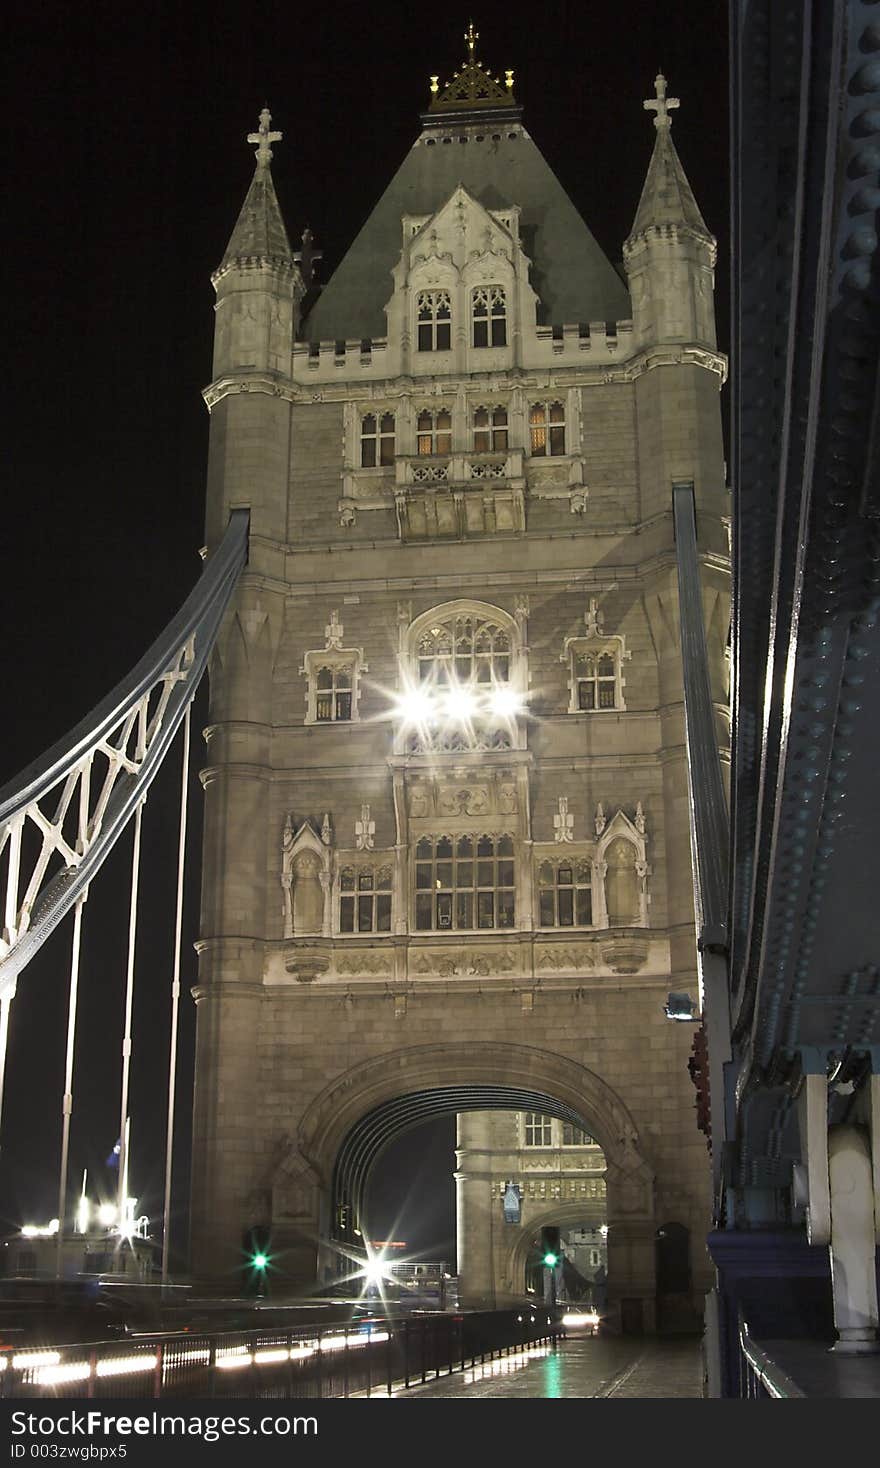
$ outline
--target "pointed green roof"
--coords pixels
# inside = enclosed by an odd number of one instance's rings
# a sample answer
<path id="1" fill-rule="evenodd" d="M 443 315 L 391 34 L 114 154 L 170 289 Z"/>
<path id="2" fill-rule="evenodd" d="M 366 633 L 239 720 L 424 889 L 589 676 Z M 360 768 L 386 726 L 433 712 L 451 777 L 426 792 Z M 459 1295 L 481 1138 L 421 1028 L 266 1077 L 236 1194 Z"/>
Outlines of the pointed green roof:
<path id="1" fill-rule="evenodd" d="M 262 109 L 258 132 L 248 134 L 247 142 L 257 144 L 255 173 L 219 268 L 221 272 L 241 260 L 254 258 L 293 265 L 294 259 L 276 195 L 270 167 L 272 152 L 270 144 L 283 138 L 280 131 L 271 131 L 271 115 L 267 109 Z"/>
<path id="2" fill-rule="evenodd" d="M 631 238 L 657 226 L 673 225 L 684 226 L 709 240 L 713 238 L 702 217 L 671 136 L 671 119 L 668 112 L 680 105 L 678 99 L 666 97 L 666 79 L 659 73 L 655 80 L 656 97 L 642 103 L 646 109 L 655 111 L 654 125 L 657 131 L 656 140 L 631 233 Z"/>
<path id="3" fill-rule="evenodd" d="M 454 135 L 438 126 L 442 113 L 433 126 L 426 126 L 309 313 L 303 336 L 312 341 L 386 336 L 387 326 L 384 309 L 392 294 L 392 271 L 402 251 L 402 215 L 430 216 L 437 212 L 461 183 L 489 211 L 519 205 L 522 248 L 532 263 L 529 279 L 542 304 L 546 322 L 554 324 L 630 319 L 631 308 L 626 286 L 601 249 L 533 141 L 520 124 L 491 125 L 480 121 L 456 122 Z"/>

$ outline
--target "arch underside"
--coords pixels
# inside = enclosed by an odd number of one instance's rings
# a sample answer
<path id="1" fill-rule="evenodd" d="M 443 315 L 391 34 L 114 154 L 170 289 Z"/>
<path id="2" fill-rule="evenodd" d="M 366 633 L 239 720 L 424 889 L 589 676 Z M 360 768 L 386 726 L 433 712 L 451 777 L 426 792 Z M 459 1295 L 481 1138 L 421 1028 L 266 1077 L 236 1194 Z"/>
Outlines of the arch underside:
<path id="1" fill-rule="evenodd" d="M 572 1124 L 590 1133 L 590 1122 L 579 1110 L 563 1103 L 544 1091 L 508 1086 L 470 1084 L 463 1086 L 445 1086 L 392 1098 L 367 1113 L 349 1131 L 339 1151 L 333 1173 L 331 1227 L 334 1238 L 344 1231 L 339 1228 L 340 1208 L 346 1205 L 350 1211 L 351 1225 L 362 1232 L 366 1186 L 374 1164 L 395 1138 L 434 1118 L 466 1112 L 493 1110 L 538 1112 Z"/>

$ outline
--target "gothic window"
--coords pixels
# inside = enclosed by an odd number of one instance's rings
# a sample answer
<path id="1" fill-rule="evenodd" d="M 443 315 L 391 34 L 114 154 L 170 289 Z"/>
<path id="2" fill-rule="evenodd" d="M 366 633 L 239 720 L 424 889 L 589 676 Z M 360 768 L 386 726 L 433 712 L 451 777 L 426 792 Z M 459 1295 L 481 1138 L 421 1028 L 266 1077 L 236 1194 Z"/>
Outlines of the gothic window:
<path id="1" fill-rule="evenodd" d="M 473 442 L 474 452 L 481 453 L 506 451 L 508 447 L 508 413 L 506 408 L 479 406 L 474 413 L 474 427 Z"/>
<path id="2" fill-rule="evenodd" d="M 547 1147 L 552 1146 L 553 1118 L 534 1112 L 526 1112 L 524 1116 L 523 1131 L 524 1146 L 529 1147 Z"/>
<path id="3" fill-rule="evenodd" d="M 340 873 L 340 929 L 341 933 L 387 932 L 391 931 L 391 895 L 392 875 L 390 867 L 356 869 L 351 866 L 345 866 Z"/>
<path id="4" fill-rule="evenodd" d="M 594 1144 L 594 1139 L 581 1128 L 569 1122 L 563 1122 L 562 1127 L 562 1146 L 588 1146 Z"/>
<path id="5" fill-rule="evenodd" d="M 507 341 L 506 295 L 502 287 L 493 285 L 475 288 L 472 293 L 472 308 L 473 344 L 475 348 L 505 346 Z"/>
<path id="6" fill-rule="evenodd" d="M 445 351 L 451 348 L 451 305 L 449 292 L 444 290 L 420 292 L 417 299 L 417 338 L 419 351 Z"/>
<path id="7" fill-rule="evenodd" d="M 369 669 L 362 648 L 344 646 L 344 628 L 334 608 L 324 629 L 325 645 L 323 649 L 311 649 L 305 652 L 300 670 L 307 680 L 305 723 L 309 724 L 356 721 L 359 716 L 360 676 Z"/>
<path id="8" fill-rule="evenodd" d="M 456 837 L 424 838 L 417 843 L 415 851 L 415 927 L 417 931 L 510 928 L 514 927 L 514 851 L 511 836 L 464 835 Z"/>
<path id="9" fill-rule="evenodd" d="M 334 722 L 350 720 L 352 715 L 352 698 L 353 668 L 351 664 L 345 665 L 335 665 L 328 666 L 319 666 L 316 673 L 315 686 L 315 722 Z"/>
<path id="10" fill-rule="evenodd" d="M 610 650 L 599 650 L 589 651 L 581 649 L 573 651 L 573 676 L 576 689 L 576 706 L 579 711 L 590 711 L 600 709 L 613 709 L 618 707 L 619 664 L 616 655 Z"/>
<path id="11" fill-rule="evenodd" d="M 419 413 L 417 419 L 417 451 L 419 456 L 449 455 L 452 449 L 452 430 L 451 413 L 447 410 L 432 411 L 426 409 Z"/>
<path id="12" fill-rule="evenodd" d="M 509 632 L 496 623 L 472 614 L 463 614 L 427 628 L 418 640 L 417 650 L 419 682 L 445 686 L 453 682 L 462 685 L 473 683 L 484 685 L 506 683 L 510 680 L 511 644 Z"/>
<path id="13" fill-rule="evenodd" d="M 558 864 L 543 862 L 538 870 L 539 922 L 540 927 L 589 927 L 593 924 L 592 901 L 592 870 L 590 862 L 582 859 Z"/>
<path id="14" fill-rule="evenodd" d="M 389 412 L 379 415 L 369 413 L 361 419 L 361 467 L 369 468 L 393 465 L 395 450 L 395 416 Z"/>
<path id="15" fill-rule="evenodd" d="M 531 406 L 529 414 L 530 430 L 530 449 L 532 457 L 564 455 L 566 451 L 565 444 L 565 408 L 561 401 L 557 401 L 535 403 Z"/>

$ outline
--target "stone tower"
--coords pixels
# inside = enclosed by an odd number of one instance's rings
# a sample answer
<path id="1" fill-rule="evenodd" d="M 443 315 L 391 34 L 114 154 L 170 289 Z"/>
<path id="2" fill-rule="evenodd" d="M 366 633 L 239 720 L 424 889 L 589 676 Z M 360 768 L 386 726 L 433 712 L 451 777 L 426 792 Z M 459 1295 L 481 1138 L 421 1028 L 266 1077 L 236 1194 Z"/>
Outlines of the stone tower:
<path id="1" fill-rule="evenodd" d="M 232 507 L 250 508 L 250 558 L 211 669 L 197 1040 L 192 1229 L 194 1272 L 235 1282 L 248 1227 L 269 1227 L 277 1268 L 304 1287 L 337 1274 L 339 1258 L 358 1249 L 364 1174 L 378 1145 L 420 1115 L 504 1105 L 554 1116 L 594 1137 L 604 1161 L 609 1300 L 628 1320 L 655 1321 L 654 1236 L 667 1219 L 692 1231 L 695 1293 L 704 1283 L 709 1168 L 686 1066 L 693 1030 L 663 1016 L 669 990 L 697 991 L 671 486 L 694 483 L 705 568 L 705 607 L 723 747 L 728 563 L 719 397 L 725 361 L 715 348 L 712 296 L 713 248 L 671 140 L 664 80 L 656 82 L 654 152 L 624 255 L 631 297 L 524 128 L 509 72 L 502 83 L 479 62 L 472 28 L 465 63 L 445 89 L 432 77 L 430 103 L 410 152 L 325 288 L 311 290 L 310 241 L 292 252 L 271 181 L 271 117 L 260 116 L 254 179 L 219 270 L 208 483 L 208 544 L 216 544 Z M 498 1302 L 523 1290 L 515 1268 L 494 1279 L 464 1262 L 465 1301 Z M 464 1161 L 458 1178 L 461 1226 L 486 1181 Z"/>

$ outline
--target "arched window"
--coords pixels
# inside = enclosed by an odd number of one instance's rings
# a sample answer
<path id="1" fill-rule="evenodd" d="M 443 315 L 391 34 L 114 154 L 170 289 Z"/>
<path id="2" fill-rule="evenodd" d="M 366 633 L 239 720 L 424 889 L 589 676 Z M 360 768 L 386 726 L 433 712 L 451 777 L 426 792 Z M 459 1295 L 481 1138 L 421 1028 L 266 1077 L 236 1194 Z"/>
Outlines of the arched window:
<path id="1" fill-rule="evenodd" d="M 352 701 L 353 664 L 334 664 L 330 666 L 320 666 L 317 670 L 315 684 L 315 722 L 347 721 L 351 719 Z"/>
<path id="2" fill-rule="evenodd" d="M 506 298 L 504 289 L 499 285 L 476 287 L 472 293 L 472 340 L 474 348 L 506 346 L 507 334 Z"/>
<path id="3" fill-rule="evenodd" d="M 514 846 L 510 835 L 495 836 L 486 834 L 478 836 L 464 835 L 421 838 L 415 847 L 415 930 L 420 931 L 470 930 L 513 927 L 515 913 Z"/>
<path id="4" fill-rule="evenodd" d="M 566 451 L 565 444 L 565 407 L 560 400 L 532 404 L 529 414 L 530 432 L 530 452 L 533 457 L 564 455 Z"/>
<path id="5" fill-rule="evenodd" d="M 593 922 L 592 899 L 592 866 L 586 859 L 562 863 L 542 862 L 538 870 L 539 922 L 540 927 L 590 927 Z"/>
<path id="6" fill-rule="evenodd" d="M 452 423 L 450 411 L 443 409 L 436 411 L 425 409 L 419 412 L 417 419 L 417 454 L 423 457 L 429 456 L 448 455 L 452 450 Z"/>
<path id="7" fill-rule="evenodd" d="M 612 651 L 588 651 L 582 648 L 573 652 L 573 675 L 576 686 L 576 704 L 578 711 L 590 711 L 600 709 L 614 709 L 617 705 L 618 671 L 616 657 Z"/>
<path id="8" fill-rule="evenodd" d="M 474 416 L 473 448 L 475 453 L 501 452 L 508 450 L 508 412 L 506 407 L 492 407 L 480 406 L 475 409 Z"/>
<path id="9" fill-rule="evenodd" d="M 376 414 L 371 413 L 364 416 L 361 421 L 361 468 L 384 467 L 393 465 L 395 452 L 395 416 L 391 413 Z"/>
<path id="10" fill-rule="evenodd" d="M 453 682 L 463 685 L 471 683 L 482 685 L 503 684 L 509 682 L 511 667 L 511 642 L 509 632 L 497 623 L 470 613 L 464 613 L 426 628 L 417 642 L 418 682 L 446 686 Z"/>
<path id="11" fill-rule="evenodd" d="M 417 299 L 417 339 L 419 351 L 440 351 L 449 350 L 451 346 L 451 304 L 449 292 L 444 290 L 419 292 Z"/>

